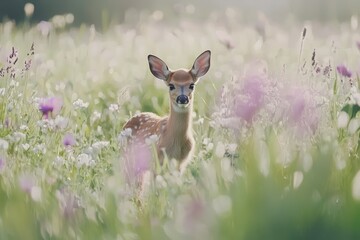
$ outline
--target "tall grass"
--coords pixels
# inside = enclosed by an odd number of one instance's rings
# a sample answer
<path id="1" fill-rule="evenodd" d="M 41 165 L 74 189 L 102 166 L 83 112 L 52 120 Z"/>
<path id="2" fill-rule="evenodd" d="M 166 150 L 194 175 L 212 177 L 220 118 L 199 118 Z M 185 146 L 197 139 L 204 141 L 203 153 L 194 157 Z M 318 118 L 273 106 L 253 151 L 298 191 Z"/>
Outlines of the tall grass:
<path id="1" fill-rule="evenodd" d="M 105 32 L 99 32 L 93 27 L 72 28 L 51 22 L 44 22 L 31 26 L 4 22 L 0 24 L 0 194 L 0 239 L 271 239 L 358 239 L 360 235 L 360 192 L 358 144 L 359 112 L 358 83 L 359 50 L 355 42 L 360 39 L 358 33 L 346 25 L 332 24 L 321 26 L 307 24 L 306 38 L 299 36 L 304 26 L 296 23 L 277 25 L 263 19 L 256 25 L 242 23 L 237 13 L 229 14 L 215 13 L 205 22 L 169 21 L 144 14 L 137 21 L 111 27 Z M 167 90 L 159 80 L 153 78 L 147 68 L 146 56 L 151 53 L 161 56 L 172 68 L 189 67 L 195 57 L 206 48 L 213 51 L 212 65 L 209 74 L 198 83 L 195 101 L 194 128 L 196 147 L 194 159 L 182 176 L 178 174 L 172 160 L 154 170 L 145 195 L 140 198 L 136 188 L 128 184 L 124 175 L 123 154 L 120 144 L 122 126 L 127 119 L 138 111 L 151 111 L 163 116 L 168 110 Z M 338 70 L 338 66 L 346 67 L 350 75 Z"/>

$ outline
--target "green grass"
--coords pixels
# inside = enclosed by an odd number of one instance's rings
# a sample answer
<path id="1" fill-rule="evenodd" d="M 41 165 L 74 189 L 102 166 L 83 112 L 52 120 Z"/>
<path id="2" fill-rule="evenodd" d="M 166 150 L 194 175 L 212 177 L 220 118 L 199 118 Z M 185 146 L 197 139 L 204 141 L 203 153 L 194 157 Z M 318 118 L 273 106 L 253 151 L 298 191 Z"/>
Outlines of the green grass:
<path id="1" fill-rule="evenodd" d="M 319 26 L 308 23 L 301 54 L 300 49 L 303 25 L 293 22 L 280 25 L 269 22 L 259 22 L 265 31 L 259 31 L 251 24 L 242 23 L 239 16 L 227 16 L 219 13 L 203 23 L 183 21 L 169 23 L 144 15 L 136 25 L 129 23 L 110 27 L 106 32 L 98 32 L 91 27 L 83 26 L 76 28 L 53 28 L 48 35 L 42 35 L 37 26 L 21 25 L 6 22 L 0 23 L 0 69 L 3 68 L 4 76 L 0 77 L 0 86 L 4 91 L 0 98 L 0 239 L 360 239 L 360 209 L 359 194 L 355 193 L 360 184 L 354 177 L 360 169 L 358 148 L 359 133 L 356 127 L 352 132 L 350 124 L 356 126 L 358 106 L 355 100 L 359 80 L 357 74 L 360 55 L 355 43 L 360 37 L 350 26 L 335 23 Z M 167 87 L 159 80 L 154 78 L 148 69 L 147 54 L 154 54 L 166 61 L 170 68 L 190 67 L 197 55 L 207 49 L 212 49 L 212 62 L 210 71 L 197 86 L 195 102 L 194 131 L 196 146 L 194 158 L 182 176 L 174 169 L 172 161 L 155 169 L 146 196 L 138 197 L 136 188 L 126 184 L 122 159 L 123 154 L 118 137 L 126 120 L 139 111 L 150 111 L 164 116 L 168 111 Z M 62 109 L 45 120 L 39 109 L 39 98 L 56 97 L 62 100 Z M 241 111 L 254 103 L 258 103 L 251 121 L 242 120 Z M 353 72 L 351 80 L 338 74 L 335 67 L 343 63 Z M 64 147 L 63 137 L 69 132 L 77 139 L 73 147 Z M 353 122 L 343 124 L 338 117 L 340 110 L 347 112 Z M 12 52 L 12 46 L 18 53 L 18 62 L 9 64 L 6 59 Z M 24 62 L 32 59 L 31 69 L 22 72 Z M 90 105 L 80 108 L 74 105 L 79 98 Z M 261 78 L 260 85 L 246 87 L 257 77 Z M 15 78 L 5 71 L 8 66 L 15 70 Z M 116 103 L 119 108 L 113 112 L 109 107 Z M 33 42 L 35 47 L 33 56 L 30 49 Z M 324 74 L 327 65 L 332 70 Z M 316 55 L 312 61 L 314 48 Z"/>

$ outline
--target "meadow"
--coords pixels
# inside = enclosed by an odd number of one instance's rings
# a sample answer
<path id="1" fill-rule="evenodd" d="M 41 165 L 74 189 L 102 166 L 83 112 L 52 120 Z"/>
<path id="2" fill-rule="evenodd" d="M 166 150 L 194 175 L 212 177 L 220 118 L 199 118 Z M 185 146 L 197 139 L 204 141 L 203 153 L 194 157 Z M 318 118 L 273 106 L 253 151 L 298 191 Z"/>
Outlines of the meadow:
<path id="1" fill-rule="evenodd" d="M 360 239 L 360 182 L 359 135 L 360 119 L 357 113 L 360 109 L 359 75 L 360 67 L 360 38 L 357 16 L 344 23 L 298 22 L 290 18 L 276 24 L 260 14 L 257 21 L 247 22 L 234 10 L 229 9 L 224 12 L 213 12 L 204 22 L 187 18 L 177 21 L 165 18 L 162 12 L 131 12 L 124 23 L 100 29 L 84 25 L 73 28 L 71 15 L 57 16 L 46 22 L 16 24 L 8 20 L 0 24 L 0 239 L 270 239 Z M 177 170 L 173 160 L 169 159 L 161 166 L 152 161 L 150 165 L 153 173 L 145 196 L 140 197 L 135 186 L 125 177 L 122 144 L 122 125 L 135 114 L 144 110 L 166 116 L 169 110 L 168 89 L 160 80 L 153 77 L 148 68 L 147 55 L 154 54 L 162 58 L 173 69 L 189 67 L 200 53 L 208 49 L 212 50 L 211 69 L 197 85 L 194 105 L 193 124 L 196 146 L 193 160 L 181 176 Z"/>

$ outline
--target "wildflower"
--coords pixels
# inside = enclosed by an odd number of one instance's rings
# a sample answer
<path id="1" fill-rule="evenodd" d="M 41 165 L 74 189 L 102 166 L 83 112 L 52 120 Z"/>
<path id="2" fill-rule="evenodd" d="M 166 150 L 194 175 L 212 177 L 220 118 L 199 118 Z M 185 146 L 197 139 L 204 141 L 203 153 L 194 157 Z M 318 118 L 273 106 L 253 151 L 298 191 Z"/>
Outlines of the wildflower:
<path id="1" fill-rule="evenodd" d="M 19 177 L 19 184 L 22 191 L 29 193 L 31 193 L 31 189 L 35 186 L 35 180 L 33 176 L 29 175 L 23 175 Z"/>
<path id="2" fill-rule="evenodd" d="M 14 49 L 16 48 L 12 47 L 12 51 L 9 56 L 8 55 L 7 62 L 10 64 L 16 64 L 16 63 L 18 60 L 18 51 Z M 15 70 L 11 67 L 8 67 L 7 69 L 7 73 L 8 72 L 12 70 Z"/>
<path id="3" fill-rule="evenodd" d="M 24 150 L 27 151 L 30 147 L 31 146 L 27 143 L 25 143 L 21 145 Z"/>
<path id="4" fill-rule="evenodd" d="M 135 144 L 130 146 L 129 146 L 126 153 L 125 162 L 125 174 L 129 182 L 136 183 L 146 171 L 150 169 L 151 155 L 152 157 L 151 152 L 148 146 L 144 145 Z"/>
<path id="5" fill-rule="evenodd" d="M 41 187 L 37 186 L 33 186 L 31 189 L 30 195 L 33 200 L 33 201 L 38 202 L 40 202 L 42 198 L 42 191 Z"/>
<path id="6" fill-rule="evenodd" d="M 85 102 L 81 99 L 77 99 L 77 100 L 73 102 L 73 104 L 75 108 L 75 109 L 79 109 L 86 108 L 90 105 L 89 104 L 88 102 Z"/>
<path id="7" fill-rule="evenodd" d="M 222 142 L 218 142 L 218 143 L 215 150 L 215 154 L 218 158 L 222 158 L 224 156 L 225 152 L 225 146 Z"/>
<path id="8" fill-rule="evenodd" d="M 154 134 L 149 137 L 145 139 L 146 144 L 149 145 L 155 144 L 159 139 L 159 136 L 155 134 Z"/>
<path id="9" fill-rule="evenodd" d="M 14 88 L 19 86 L 19 82 L 12 79 L 13 80 L 11 80 L 9 85 L 11 85 L 9 86 Z"/>
<path id="10" fill-rule="evenodd" d="M 78 155 L 77 160 L 77 167 L 86 166 L 92 166 L 96 163 L 95 162 L 91 157 L 91 156 L 85 153 L 81 153 L 83 154 Z"/>
<path id="11" fill-rule="evenodd" d="M 338 65 L 336 69 L 337 69 L 337 71 L 341 76 L 350 78 L 352 75 L 352 73 L 345 65 L 341 64 L 342 65 Z"/>
<path id="12" fill-rule="evenodd" d="M 22 125 L 18 128 L 20 128 L 20 130 L 24 131 L 28 131 L 29 129 L 30 128 L 26 125 Z"/>
<path id="13" fill-rule="evenodd" d="M 60 156 L 57 156 L 54 160 L 54 164 L 61 165 L 63 165 L 65 162 L 64 158 Z"/>
<path id="14" fill-rule="evenodd" d="M 356 118 L 354 118 L 350 120 L 348 126 L 348 132 L 351 134 L 355 134 L 358 129 L 359 129 L 360 125 L 360 120 Z"/>
<path id="15" fill-rule="evenodd" d="M 296 171 L 294 172 L 293 181 L 293 188 L 296 189 L 300 186 L 303 180 L 303 176 L 304 177 L 302 172 L 300 171 Z"/>
<path id="16" fill-rule="evenodd" d="M 45 144 L 41 143 L 43 144 L 39 144 L 37 145 L 33 148 L 33 152 L 38 154 L 42 153 L 40 154 L 44 154 L 48 151 L 47 150 L 45 146 Z"/>
<path id="17" fill-rule="evenodd" d="M 57 116 L 56 117 L 53 122 L 54 127 L 57 129 L 65 129 L 67 127 L 69 120 L 66 118 L 59 115 Z"/>
<path id="18" fill-rule="evenodd" d="M 24 7 L 24 11 L 26 16 L 29 17 L 31 17 L 33 15 L 34 11 L 34 4 L 30 3 L 26 3 Z"/>
<path id="19" fill-rule="evenodd" d="M 305 110 L 306 100 L 304 96 L 304 94 L 298 94 L 305 92 L 301 89 L 293 88 L 286 94 L 286 98 L 288 101 L 290 105 L 288 113 L 289 120 L 296 123 L 300 121 L 303 114 Z"/>
<path id="20" fill-rule="evenodd" d="M 64 137 L 63 139 L 63 143 L 65 147 L 70 147 L 76 144 L 76 141 L 74 137 L 71 133 L 67 133 Z"/>
<path id="21" fill-rule="evenodd" d="M 45 36 L 49 35 L 50 32 L 52 28 L 52 24 L 50 22 L 44 21 L 40 21 L 37 25 L 37 29 L 40 31 L 43 36 Z"/>
<path id="22" fill-rule="evenodd" d="M 62 107 L 62 103 L 63 104 L 61 99 L 54 97 L 49 97 L 51 98 L 47 98 L 40 100 L 39 107 L 39 109 L 42 113 L 44 118 L 47 119 L 48 119 L 50 114 L 54 115 L 58 114 Z"/>
<path id="23" fill-rule="evenodd" d="M 265 78 L 260 74 L 250 75 L 245 77 L 243 87 L 239 95 L 235 99 L 235 109 L 234 109 L 236 116 L 241 118 L 247 122 L 251 122 L 256 114 L 262 106 L 264 102 L 264 97 L 265 93 L 264 88 L 264 84 Z"/>
<path id="24" fill-rule="evenodd" d="M 119 106 L 116 104 L 110 104 L 109 109 L 111 112 L 117 112 L 119 110 Z"/>
<path id="25" fill-rule="evenodd" d="M 228 153 L 234 155 L 236 153 L 237 145 L 236 143 L 231 143 L 233 144 L 228 144 L 226 147 Z"/>
<path id="26" fill-rule="evenodd" d="M 130 138 L 132 135 L 132 130 L 131 128 L 127 128 L 123 130 L 122 130 L 118 137 L 118 142 L 122 145 L 126 143 L 128 138 Z"/>
<path id="27" fill-rule="evenodd" d="M 337 123 L 338 128 L 343 128 L 347 127 L 349 120 L 350 119 L 348 114 L 346 112 L 342 111 L 341 111 L 338 116 Z"/>
<path id="28" fill-rule="evenodd" d="M 101 113 L 97 111 L 94 111 L 91 117 L 91 122 L 92 124 L 101 118 Z"/>
<path id="29" fill-rule="evenodd" d="M 92 149 L 93 147 L 95 151 L 100 151 L 101 149 L 106 147 L 109 146 L 110 142 L 108 141 L 100 141 L 96 142 L 92 144 Z"/>
<path id="30" fill-rule="evenodd" d="M 0 149 L 5 150 L 7 150 L 9 146 L 9 143 L 5 140 L 0 138 Z"/>

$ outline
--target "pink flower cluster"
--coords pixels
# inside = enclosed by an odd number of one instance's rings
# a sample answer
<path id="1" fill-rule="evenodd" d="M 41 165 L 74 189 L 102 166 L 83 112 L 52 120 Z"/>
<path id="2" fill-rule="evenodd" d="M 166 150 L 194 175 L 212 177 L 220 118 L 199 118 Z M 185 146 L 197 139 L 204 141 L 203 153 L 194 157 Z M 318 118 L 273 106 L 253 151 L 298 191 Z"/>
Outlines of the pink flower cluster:
<path id="1" fill-rule="evenodd" d="M 311 89 L 300 85 L 302 84 L 298 81 L 292 85 L 290 80 L 271 79 L 266 72 L 266 66 L 257 63 L 253 66 L 247 67 L 251 69 L 245 75 L 229 85 L 222 93 L 220 101 L 220 107 L 214 114 L 214 118 L 218 120 L 220 125 L 234 129 L 238 129 L 251 126 L 256 121 L 260 120 L 265 124 L 285 123 L 290 127 L 297 129 L 297 133 L 314 132 L 317 128 L 320 114 L 316 106 L 316 99 L 321 99 L 321 96 Z M 231 111 L 224 111 L 227 107 Z"/>

